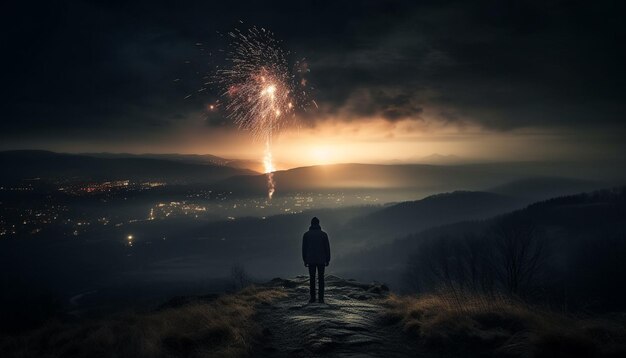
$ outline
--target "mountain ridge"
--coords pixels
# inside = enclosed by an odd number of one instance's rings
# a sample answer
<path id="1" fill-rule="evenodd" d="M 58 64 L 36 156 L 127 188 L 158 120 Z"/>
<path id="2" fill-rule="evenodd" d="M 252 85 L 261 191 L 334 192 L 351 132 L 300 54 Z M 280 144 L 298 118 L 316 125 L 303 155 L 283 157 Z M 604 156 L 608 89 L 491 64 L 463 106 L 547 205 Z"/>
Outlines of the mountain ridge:
<path id="1" fill-rule="evenodd" d="M 201 182 L 221 180 L 235 175 L 254 174 L 252 171 L 216 165 L 206 165 L 183 163 L 169 160 L 149 158 L 100 158 L 76 154 L 59 153 L 39 150 L 21 150 L 17 151 L 0 151 L 0 166 L 11 169 L 6 171 L 1 179 L 8 180 L 17 180 L 36 177 L 41 177 L 45 179 L 61 179 L 66 180 L 72 178 L 79 180 L 117 180 L 124 179 L 147 180 L 165 180 L 187 182 Z"/>

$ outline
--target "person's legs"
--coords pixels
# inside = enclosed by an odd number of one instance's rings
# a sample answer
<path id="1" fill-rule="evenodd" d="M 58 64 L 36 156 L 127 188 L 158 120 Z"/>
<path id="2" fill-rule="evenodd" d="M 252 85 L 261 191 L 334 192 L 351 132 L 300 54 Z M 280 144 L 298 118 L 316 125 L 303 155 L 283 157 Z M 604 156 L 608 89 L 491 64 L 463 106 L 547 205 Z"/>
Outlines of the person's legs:
<path id="1" fill-rule="evenodd" d="M 316 265 L 312 264 L 309 264 L 308 270 L 309 268 L 310 282 L 310 300 L 312 303 L 315 299 L 315 279 Z"/>
<path id="2" fill-rule="evenodd" d="M 323 265 L 317 265 L 319 278 L 319 302 L 323 302 L 324 300 L 325 276 L 324 278 L 325 266 Z"/>

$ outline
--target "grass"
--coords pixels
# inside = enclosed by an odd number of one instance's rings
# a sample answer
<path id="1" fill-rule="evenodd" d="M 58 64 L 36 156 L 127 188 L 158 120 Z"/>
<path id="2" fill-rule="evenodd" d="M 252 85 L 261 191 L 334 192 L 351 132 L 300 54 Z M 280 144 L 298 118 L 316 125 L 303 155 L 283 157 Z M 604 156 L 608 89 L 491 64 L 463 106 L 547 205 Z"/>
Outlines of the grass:
<path id="1" fill-rule="evenodd" d="M 182 306 L 142 314 L 134 313 L 121 314 L 112 318 L 73 324 L 68 324 L 51 322 L 27 335 L 0 338 L 0 356 L 5 357 L 194 357 L 238 357 L 247 355 L 250 351 L 255 338 L 260 334 L 260 329 L 253 320 L 257 304 L 267 303 L 286 294 L 280 290 L 249 287 L 235 294 L 222 296 L 209 303 L 192 302 Z"/>
<path id="2" fill-rule="evenodd" d="M 531 306 L 502 296 L 490 297 L 475 294 L 442 292 L 418 297 L 391 295 L 385 302 L 388 318 L 393 322 L 399 322 L 403 328 L 430 349 L 469 356 L 553 357 L 626 357 L 626 321 L 624 316 L 602 319 L 584 319 Z"/>

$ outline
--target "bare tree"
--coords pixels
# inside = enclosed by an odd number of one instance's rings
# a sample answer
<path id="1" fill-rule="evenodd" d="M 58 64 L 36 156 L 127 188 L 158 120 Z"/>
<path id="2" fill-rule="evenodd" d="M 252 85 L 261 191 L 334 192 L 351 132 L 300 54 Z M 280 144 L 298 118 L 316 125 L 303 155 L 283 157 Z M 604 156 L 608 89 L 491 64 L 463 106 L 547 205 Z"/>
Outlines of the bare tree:
<path id="1" fill-rule="evenodd" d="M 432 239 L 426 240 L 420 244 L 417 250 L 411 258 L 410 265 L 410 275 L 415 278 L 416 283 L 422 290 L 431 290 L 443 286 L 449 289 L 453 284 L 453 274 L 454 270 L 451 266 L 451 255 L 448 236 L 443 236 Z"/>
<path id="2" fill-rule="evenodd" d="M 543 239 L 540 235 L 536 225 L 520 215 L 509 215 L 496 221 L 489 233 L 484 235 L 468 234 L 462 237 L 442 236 L 423 241 L 410 259 L 406 276 L 412 286 L 422 292 L 443 289 L 453 294 L 464 291 L 494 294 L 501 290 L 509 294 L 520 296 L 527 294 L 536 283 L 548 253 Z"/>
<path id="3" fill-rule="evenodd" d="M 493 293 L 494 287 L 493 258 L 493 250 L 487 237 L 471 233 L 464 236 L 461 248 L 459 255 L 462 261 L 462 269 L 464 273 L 465 286 L 470 290 L 474 292 Z"/>
<path id="4" fill-rule="evenodd" d="M 547 251 L 543 240 L 540 236 L 537 227 L 534 223 L 520 215 L 510 215 L 497 221 L 493 227 L 493 241 L 495 253 L 494 258 L 494 270 L 499 281 L 508 294 L 517 295 L 525 294 L 532 285 L 537 277 L 543 263 L 547 256 Z"/>
<path id="5" fill-rule="evenodd" d="M 467 254 L 466 249 L 462 242 L 462 238 L 451 236 L 440 236 L 428 240 L 424 240 L 419 246 L 417 251 L 412 256 L 408 268 L 407 277 L 411 279 L 412 286 L 417 288 L 422 292 L 435 292 L 442 295 L 447 300 L 449 304 L 460 307 L 462 303 L 463 292 L 471 282 L 469 278 L 472 274 L 468 267 Z"/>

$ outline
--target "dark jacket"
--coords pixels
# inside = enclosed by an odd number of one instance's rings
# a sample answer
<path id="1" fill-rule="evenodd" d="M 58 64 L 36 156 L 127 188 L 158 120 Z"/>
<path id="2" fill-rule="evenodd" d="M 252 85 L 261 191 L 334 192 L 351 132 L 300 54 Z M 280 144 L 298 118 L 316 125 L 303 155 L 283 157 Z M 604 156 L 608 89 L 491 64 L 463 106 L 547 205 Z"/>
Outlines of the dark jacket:
<path id="1" fill-rule="evenodd" d="M 303 261 L 307 264 L 314 264 L 323 265 L 330 262 L 330 248 L 328 236 L 321 228 L 319 225 L 312 225 L 303 237 L 302 252 Z"/>

